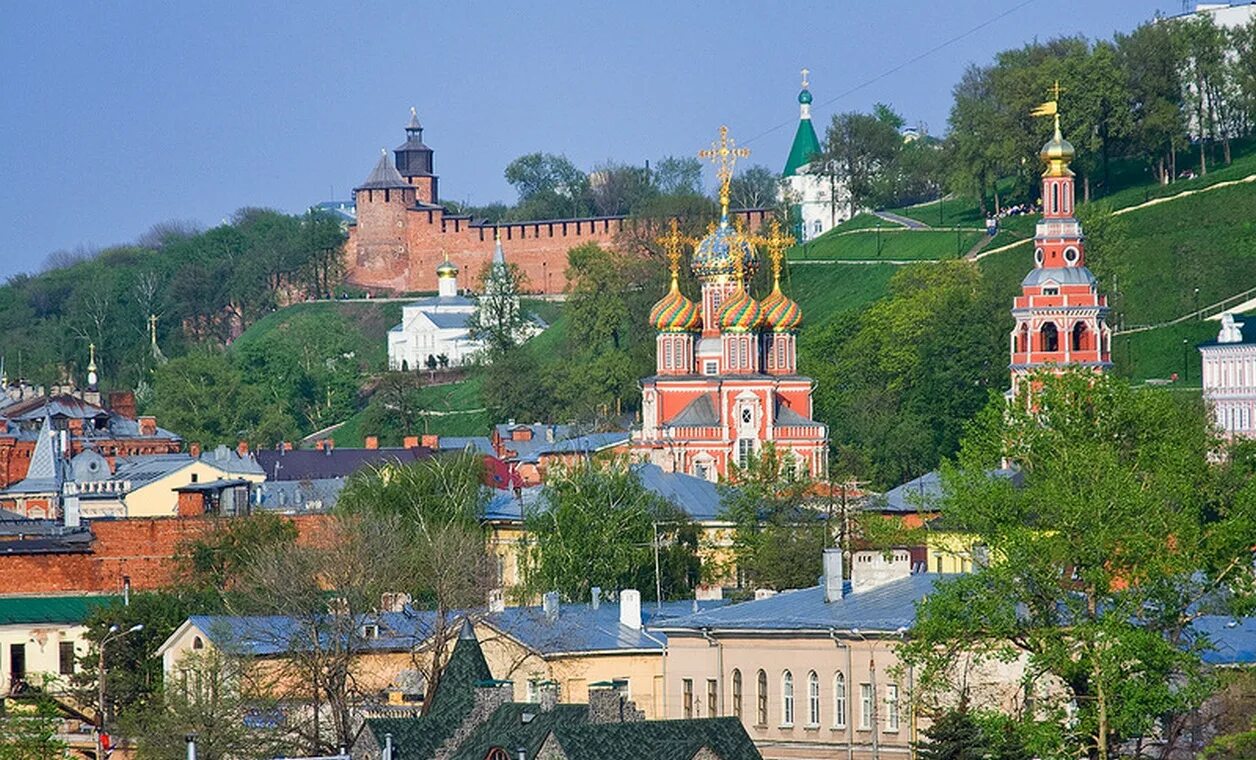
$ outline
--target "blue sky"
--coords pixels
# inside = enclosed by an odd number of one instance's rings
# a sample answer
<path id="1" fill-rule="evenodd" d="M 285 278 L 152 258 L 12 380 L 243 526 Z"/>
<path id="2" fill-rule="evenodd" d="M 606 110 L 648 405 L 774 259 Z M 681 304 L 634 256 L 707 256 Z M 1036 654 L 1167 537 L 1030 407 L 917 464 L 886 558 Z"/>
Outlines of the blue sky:
<path id="1" fill-rule="evenodd" d="M 381 148 L 400 144 L 409 107 L 416 106 L 434 150 L 444 198 L 483 203 L 514 198 L 501 173 L 510 159 L 535 150 L 564 153 L 584 169 L 607 159 L 638 163 L 671 154 L 689 155 L 707 145 L 722 122 L 754 152 L 750 160 L 780 170 L 797 120 L 798 69 L 810 67 L 818 127 L 842 110 L 863 110 L 882 100 L 938 135 L 944 131 L 951 89 L 968 63 L 985 63 L 1000 49 L 1068 33 L 1107 37 L 1162 12 L 1180 11 L 1178 0 L 1009 0 L 770 2 L 486 2 L 286 3 L 30 3 L 6 6 L 0 60 L 0 277 L 37 268 L 50 252 L 83 244 L 106 245 L 132 240 L 158 221 L 187 218 L 211 226 L 240 206 L 268 206 L 294 212 L 332 196 L 343 197 L 370 172 Z M 903 64 L 983 24 L 980 29 L 908 65 Z M 833 98 L 901 66 L 899 70 L 830 103 Z"/>

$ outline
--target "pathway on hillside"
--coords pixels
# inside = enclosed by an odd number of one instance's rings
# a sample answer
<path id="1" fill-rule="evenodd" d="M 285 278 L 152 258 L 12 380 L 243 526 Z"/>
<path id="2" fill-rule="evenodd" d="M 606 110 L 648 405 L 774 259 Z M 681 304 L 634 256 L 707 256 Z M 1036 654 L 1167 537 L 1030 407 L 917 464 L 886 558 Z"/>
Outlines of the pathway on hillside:
<path id="1" fill-rule="evenodd" d="M 918 230 L 925 230 L 930 229 L 929 225 L 914 219 L 890 212 L 886 211 L 873 211 L 874 215 L 883 220 L 900 225 L 909 229 Z"/>

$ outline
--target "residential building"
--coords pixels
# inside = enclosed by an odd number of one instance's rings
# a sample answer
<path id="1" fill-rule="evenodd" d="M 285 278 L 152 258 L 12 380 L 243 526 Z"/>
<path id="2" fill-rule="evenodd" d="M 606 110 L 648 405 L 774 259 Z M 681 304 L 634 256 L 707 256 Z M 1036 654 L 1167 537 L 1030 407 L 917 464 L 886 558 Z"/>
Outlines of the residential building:
<path id="1" fill-rule="evenodd" d="M 729 719 L 659 721 L 645 719 L 634 702 L 611 681 L 588 690 L 588 704 L 558 704 L 552 685 L 544 685 L 534 701 L 515 702 L 512 682 L 496 680 L 471 626 L 465 625 L 428 709 L 421 718 L 368 718 L 351 751 L 354 760 L 372 760 L 384 753 L 392 760 L 513 760 L 517 758 L 542 758 L 564 760 L 757 760 L 760 756 L 739 722 Z"/>
<path id="2" fill-rule="evenodd" d="M 1061 135 L 1057 100 L 1043 106 L 1043 113 L 1054 114 L 1054 134 L 1039 153 L 1046 166 L 1041 179 L 1044 218 L 1037 224 L 1034 242 L 1034 267 L 1022 281 L 1022 293 L 1015 298 L 1012 313 L 1015 323 L 1010 337 L 1011 396 L 1016 395 L 1028 375 L 1038 371 L 1059 371 L 1073 366 L 1104 372 L 1111 368 L 1111 330 L 1106 321 L 1109 310 L 1106 296 L 1099 294 L 1097 280 L 1086 266 L 1084 239 L 1081 225 L 1074 215 L 1074 174 L 1068 165 L 1076 153 L 1073 146 Z"/>
<path id="3" fill-rule="evenodd" d="M 289 481 L 335 479 L 344 479 L 363 469 L 388 465 L 406 464 L 431 458 L 433 450 L 419 444 L 419 437 L 410 437 L 402 447 L 380 447 L 376 436 L 367 436 L 363 448 L 336 447 L 330 439 L 318 442 L 315 449 L 295 449 L 286 444 L 270 449 L 256 450 L 255 457 L 268 481 Z"/>
<path id="4" fill-rule="evenodd" d="M 1256 339 L 1243 333 L 1244 322 L 1238 321 L 1232 313 L 1224 313 L 1221 317 L 1221 326 L 1216 340 L 1198 345 L 1202 357 L 1201 375 L 1204 399 L 1209 403 L 1217 426 L 1228 438 L 1256 436 Z"/>
<path id="5" fill-rule="evenodd" d="M 844 579 L 840 550 L 826 550 L 822 585 L 794 590 L 664 623 L 657 628 L 669 637 L 666 667 L 667 711 L 670 718 L 729 716 L 739 719 L 766 758 L 846 757 L 861 760 L 913 757 L 913 742 L 920 740 L 921 719 L 910 709 L 914 675 L 910 667 L 900 669 L 895 650 L 914 624 L 915 606 L 939 582 L 950 576 L 911 572 L 910 555 L 896 549 L 888 560 L 882 552 L 856 552 L 851 558 L 850 581 Z M 972 675 L 1000 686 L 999 696 L 1012 699 L 1019 663 L 1000 671 Z"/>
<path id="6" fill-rule="evenodd" d="M 750 236 L 731 223 L 727 212 L 734 157 L 740 154 L 722 127 L 720 140 L 711 152 L 721 160 L 721 221 L 693 248 L 690 267 L 701 283 L 700 305 L 679 292 L 679 268 L 685 242 L 674 226 L 672 235 L 664 239 L 672 272 L 670 291 L 651 309 L 650 324 L 656 331 L 656 374 L 642 380 L 642 423 L 632 436 L 633 458 L 713 481 L 726 480 L 735 466 L 744 466 L 769 443 L 783 456 L 789 458 L 800 473 L 819 478 L 825 474 L 827 461 L 827 426 L 812 419 L 812 379 L 797 374 L 796 337 L 803 318 L 800 306 L 781 292 L 780 275 L 784 250 L 792 240 L 777 230 L 766 240 Z M 759 264 L 756 242 L 766 245 L 773 261 L 773 290 L 759 302 L 748 291 L 751 273 Z"/>
<path id="7" fill-rule="evenodd" d="M 800 113 L 798 127 L 782 174 L 781 199 L 789 208 L 794 238 L 800 242 L 813 240 L 846 220 L 850 214 L 850 198 L 846 183 L 833 171 L 826 171 L 822 158 L 823 150 L 811 119 L 812 94 L 809 89 L 808 70 L 803 68 L 802 88 L 798 96 Z"/>
<path id="8" fill-rule="evenodd" d="M 523 424 L 512 420 L 507 423 L 495 425 L 491 437 L 491 445 L 498 458 L 505 463 L 521 478 L 524 485 L 536 485 L 542 483 L 549 468 L 556 465 L 569 465 L 588 460 L 596 455 L 609 456 L 627 453 L 630 435 L 627 431 L 593 432 L 579 426 L 537 423 Z"/>
<path id="9" fill-rule="evenodd" d="M 112 603 L 119 597 L 109 596 L 16 596 L 0 598 L 0 695 L 13 696 L 33 688 L 46 688 L 56 694 L 70 687 L 69 680 L 78 669 L 78 659 L 87 655 L 90 650 L 85 623 L 92 611 Z"/>

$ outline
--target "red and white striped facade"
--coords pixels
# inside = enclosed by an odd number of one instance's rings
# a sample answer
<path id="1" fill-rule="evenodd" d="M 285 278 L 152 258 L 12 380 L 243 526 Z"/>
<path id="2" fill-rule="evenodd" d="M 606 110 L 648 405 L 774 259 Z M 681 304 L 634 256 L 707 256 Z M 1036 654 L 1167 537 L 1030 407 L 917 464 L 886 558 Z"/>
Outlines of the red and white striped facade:
<path id="1" fill-rule="evenodd" d="M 1042 178 L 1043 216 L 1036 229 L 1034 259 L 1035 267 L 1022 282 L 1022 294 L 1016 297 L 1012 311 L 1015 323 L 1010 339 L 1012 394 L 1016 395 L 1026 375 L 1045 369 L 1072 367 L 1089 367 L 1101 372 L 1111 368 L 1111 330 L 1106 321 L 1108 306 L 1106 296 L 1099 294 L 1096 279 L 1086 266 L 1083 231 L 1074 214 L 1074 176 L 1067 163 L 1073 156 L 1072 146 L 1061 137 L 1057 122 L 1055 137 L 1044 146 L 1041 156 L 1049 165 Z"/>

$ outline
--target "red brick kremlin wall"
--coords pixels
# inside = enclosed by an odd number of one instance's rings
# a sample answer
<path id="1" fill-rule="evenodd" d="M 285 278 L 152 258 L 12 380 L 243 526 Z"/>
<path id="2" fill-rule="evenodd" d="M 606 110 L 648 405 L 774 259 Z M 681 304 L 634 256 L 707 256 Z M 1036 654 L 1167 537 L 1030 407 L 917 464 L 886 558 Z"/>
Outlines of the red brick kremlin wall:
<path id="1" fill-rule="evenodd" d="M 0 541 L 0 594 L 121 593 L 125 577 L 129 577 L 132 590 L 141 591 L 158 589 L 173 584 L 176 572 L 174 557 L 179 545 L 205 533 L 218 521 L 226 518 L 202 517 L 152 518 L 92 521 L 90 526 L 95 538 L 88 553 L 5 554 Z M 318 543 L 331 527 L 329 515 L 302 515 L 287 517 L 297 526 L 299 543 Z"/>
<path id="2" fill-rule="evenodd" d="M 403 208 L 399 193 L 393 190 L 387 203 L 381 190 L 361 191 L 357 193 L 357 225 L 351 228 L 345 249 L 347 280 L 350 284 L 373 291 L 386 292 L 436 291 L 437 285 L 435 270 L 446 256 L 460 269 L 459 286 L 474 289 L 481 271 L 491 259 L 494 248 L 494 225 L 473 225 L 468 217 L 446 215 L 442 209 Z M 562 293 L 566 286 L 567 253 L 570 249 L 591 242 L 608 245 L 634 221 L 624 217 L 603 217 L 587 219 L 498 224 L 506 261 L 519 267 L 527 279 L 527 291 L 538 293 Z M 745 220 L 748 229 L 759 229 L 769 212 L 760 208 L 732 212 Z"/>

